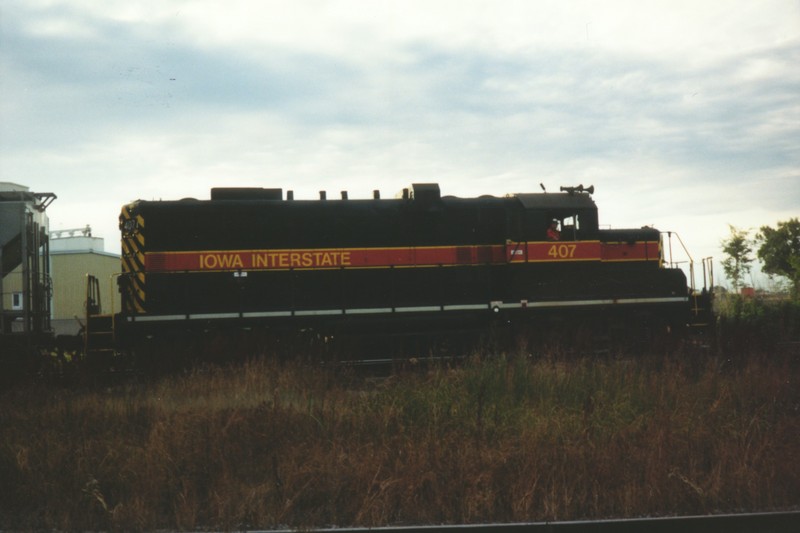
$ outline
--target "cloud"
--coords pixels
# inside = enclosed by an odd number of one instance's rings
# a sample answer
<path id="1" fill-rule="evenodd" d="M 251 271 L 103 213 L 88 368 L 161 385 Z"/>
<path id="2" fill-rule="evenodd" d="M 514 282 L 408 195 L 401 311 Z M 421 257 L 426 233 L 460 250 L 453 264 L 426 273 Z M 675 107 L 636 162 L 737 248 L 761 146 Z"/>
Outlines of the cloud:
<path id="1" fill-rule="evenodd" d="M 716 247 L 729 223 L 764 224 L 796 214 L 800 191 L 800 73 L 800 6 L 793 2 L 567 2 L 266 2 L 35 2 L 4 2 L 0 26 L 0 181 L 15 181 L 60 194 L 50 213 L 57 226 L 107 225 L 103 235 L 113 241 L 119 205 L 136 198 L 207 197 L 210 186 L 273 186 L 295 189 L 299 197 L 315 197 L 319 189 L 349 189 L 362 198 L 378 187 L 388 196 L 411 181 L 440 181 L 444 194 L 468 195 L 536 191 L 541 181 L 552 191 L 560 185 L 595 184 L 602 221 L 617 226 L 651 224 L 688 230 L 707 247 Z"/>

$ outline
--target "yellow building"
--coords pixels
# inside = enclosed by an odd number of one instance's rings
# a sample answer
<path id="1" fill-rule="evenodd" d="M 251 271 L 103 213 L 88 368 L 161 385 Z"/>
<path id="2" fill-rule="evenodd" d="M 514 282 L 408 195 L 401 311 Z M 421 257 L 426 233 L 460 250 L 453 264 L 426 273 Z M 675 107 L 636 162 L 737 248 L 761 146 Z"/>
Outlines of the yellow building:
<path id="1" fill-rule="evenodd" d="M 118 312 L 120 308 L 119 294 L 117 290 L 117 277 L 121 270 L 119 255 L 104 251 L 104 239 L 91 236 L 91 230 L 88 226 L 78 230 L 59 230 L 50 232 L 51 273 L 53 292 L 52 315 L 52 326 L 57 334 L 73 334 L 78 332 L 81 323 L 85 322 L 86 312 L 85 305 L 87 289 L 86 274 L 92 274 L 100 280 L 100 297 L 101 310 L 105 313 Z"/>

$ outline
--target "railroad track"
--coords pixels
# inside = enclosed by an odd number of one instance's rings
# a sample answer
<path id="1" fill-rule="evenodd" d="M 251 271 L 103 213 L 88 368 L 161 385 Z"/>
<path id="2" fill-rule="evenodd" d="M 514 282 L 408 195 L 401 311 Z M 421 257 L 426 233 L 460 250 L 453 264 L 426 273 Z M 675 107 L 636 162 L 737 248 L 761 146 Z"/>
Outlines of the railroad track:
<path id="1" fill-rule="evenodd" d="M 369 528 L 303 528 L 302 531 L 311 531 L 331 533 L 363 533 L 367 532 L 388 533 L 550 533 L 699 533 L 715 532 L 736 533 L 795 533 L 800 531 L 800 511 L 672 517 L 621 519 L 590 521 L 545 522 L 505 524 L 484 524 L 429 526 L 400 526 Z M 293 533 L 297 530 L 270 530 L 269 533 Z"/>

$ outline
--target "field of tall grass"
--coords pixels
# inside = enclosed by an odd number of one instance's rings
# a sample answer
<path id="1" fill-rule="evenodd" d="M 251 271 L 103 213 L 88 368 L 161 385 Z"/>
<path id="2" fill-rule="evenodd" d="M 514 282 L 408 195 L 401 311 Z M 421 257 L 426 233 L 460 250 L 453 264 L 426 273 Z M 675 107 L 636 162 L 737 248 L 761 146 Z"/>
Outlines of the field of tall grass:
<path id="1" fill-rule="evenodd" d="M 400 373 L 385 379 L 370 379 L 263 356 L 232 367 L 203 367 L 178 376 L 101 388 L 18 387 L 0 396 L 0 529 L 126 530 L 251 528 L 503 522 L 694 514 L 797 508 L 800 497 L 800 360 L 789 352 L 737 358 L 680 351 L 670 356 L 608 357 L 601 359 L 526 352 L 476 357 L 464 364 Z"/>

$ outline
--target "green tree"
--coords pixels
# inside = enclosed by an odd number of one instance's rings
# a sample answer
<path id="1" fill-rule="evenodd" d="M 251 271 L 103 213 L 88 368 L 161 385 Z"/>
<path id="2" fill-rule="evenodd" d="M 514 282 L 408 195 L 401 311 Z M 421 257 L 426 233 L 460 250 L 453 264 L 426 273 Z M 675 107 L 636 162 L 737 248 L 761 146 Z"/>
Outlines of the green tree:
<path id="1" fill-rule="evenodd" d="M 749 238 L 749 230 L 739 230 L 734 226 L 729 224 L 730 232 L 730 237 L 721 242 L 723 252 L 727 257 L 721 262 L 726 275 L 731 282 L 733 286 L 734 291 L 738 293 L 740 288 L 743 284 L 744 276 L 750 272 L 752 267 L 752 242 Z"/>
<path id="2" fill-rule="evenodd" d="M 792 293 L 794 298 L 800 297 L 800 219 L 793 218 L 784 222 L 778 222 L 776 230 L 769 226 L 762 226 L 756 237 L 756 242 L 760 244 L 757 254 L 763 265 L 763 271 L 768 274 L 783 276 L 789 279 L 792 286 Z"/>

